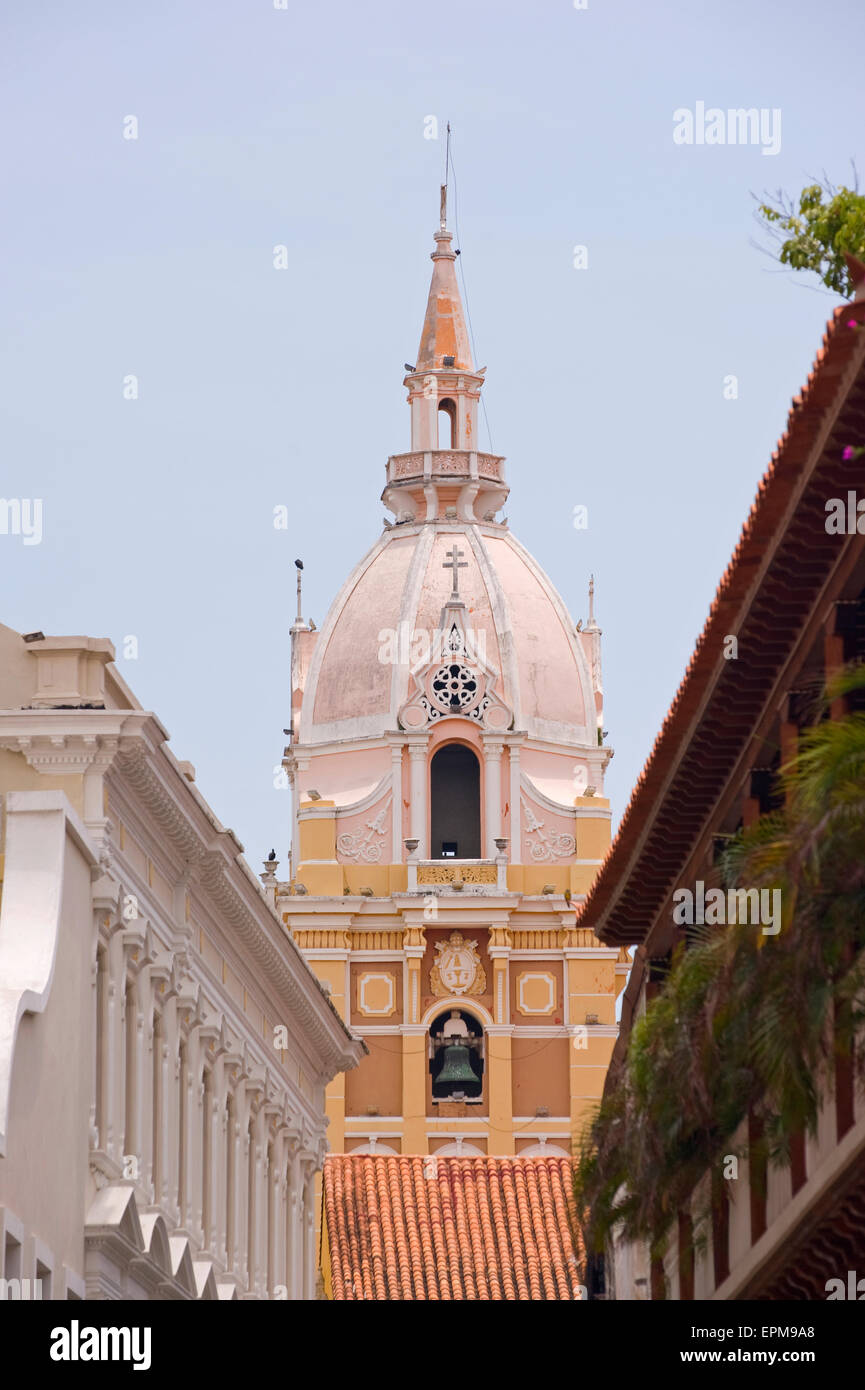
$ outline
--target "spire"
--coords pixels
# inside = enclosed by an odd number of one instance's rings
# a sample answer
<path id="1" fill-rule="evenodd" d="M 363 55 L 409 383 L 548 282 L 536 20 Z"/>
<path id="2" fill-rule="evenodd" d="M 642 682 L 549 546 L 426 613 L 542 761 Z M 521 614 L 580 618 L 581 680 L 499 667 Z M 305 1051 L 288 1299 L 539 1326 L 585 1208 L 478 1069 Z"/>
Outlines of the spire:
<path id="1" fill-rule="evenodd" d="M 508 495 L 501 457 L 480 452 L 478 413 L 486 367 L 475 369 L 455 268 L 457 252 L 452 249 L 452 235 L 447 226 L 447 181 L 440 186 L 440 226 L 434 234 L 433 271 L 416 365 L 405 364 L 405 385 L 411 414 L 411 453 L 390 457 L 383 500 L 400 525 L 408 521 L 458 520 L 498 524 L 495 519 Z M 450 603 L 459 603 L 458 563 Z"/>
<path id="2" fill-rule="evenodd" d="M 446 227 L 447 199 L 447 184 L 441 186 L 440 203 L 440 227 L 434 234 L 436 249 L 430 254 L 434 266 L 426 311 L 415 368 L 416 372 L 438 370 L 445 368 L 444 357 L 453 358 L 446 367 L 458 370 L 473 372 L 471 351 L 455 269 L 456 252 L 451 249 L 452 234 Z"/>

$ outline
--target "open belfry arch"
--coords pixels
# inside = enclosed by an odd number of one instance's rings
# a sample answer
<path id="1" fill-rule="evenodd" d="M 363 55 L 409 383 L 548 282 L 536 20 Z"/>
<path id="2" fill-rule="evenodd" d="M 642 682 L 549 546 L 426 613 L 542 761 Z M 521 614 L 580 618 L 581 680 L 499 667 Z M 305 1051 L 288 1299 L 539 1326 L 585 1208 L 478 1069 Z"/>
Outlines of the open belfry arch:
<path id="1" fill-rule="evenodd" d="M 349 1026 L 365 1040 L 370 1055 L 328 1089 L 330 1149 L 355 1156 L 458 1155 L 561 1157 L 601 1089 L 616 1036 L 615 999 L 628 974 L 628 956 L 575 925 L 575 917 L 610 843 L 610 810 L 602 784 L 612 751 L 604 744 L 600 641 L 591 595 L 588 623 L 577 627 L 543 570 L 512 535 L 502 511 L 508 495 L 503 458 L 480 449 L 477 412 L 486 369 L 475 367 L 458 285 L 444 192 L 429 295 L 417 357 L 404 376 L 410 410 L 411 448 L 388 459 L 382 500 L 392 518 L 339 591 L 320 631 L 303 619 L 301 598 L 292 632 L 292 706 L 284 764 L 292 790 L 292 847 L 288 877 L 271 864 L 265 875 L 280 914 Z"/>

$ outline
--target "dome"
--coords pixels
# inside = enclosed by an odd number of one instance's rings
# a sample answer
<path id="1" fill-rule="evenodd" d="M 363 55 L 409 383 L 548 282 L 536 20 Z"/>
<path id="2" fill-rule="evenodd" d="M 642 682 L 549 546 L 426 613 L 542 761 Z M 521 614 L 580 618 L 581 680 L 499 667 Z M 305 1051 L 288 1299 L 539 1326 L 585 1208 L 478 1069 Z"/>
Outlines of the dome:
<path id="1" fill-rule="evenodd" d="M 441 667 L 447 656 L 447 631 L 456 616 L 465 628 L 464 657 L 470 671 L 479 665 L 499 708 L 478 720 L 483 727 L 524 729 L 532 738 L 577 746 L 597 743 L 595 705 L 589 663 L 565 606 L 541 568 L 504 526 L 436 522 L 390 528 L 358 564 L 332 605 L 316 643 L 305 686 L 299 740 L 304 744 L 380 736 L 389 731 L 419 726 L 405 708 L 425 670 Z M 449 604 L 453 593 L 453 549 L 458 550 L 458 603 Z"/>

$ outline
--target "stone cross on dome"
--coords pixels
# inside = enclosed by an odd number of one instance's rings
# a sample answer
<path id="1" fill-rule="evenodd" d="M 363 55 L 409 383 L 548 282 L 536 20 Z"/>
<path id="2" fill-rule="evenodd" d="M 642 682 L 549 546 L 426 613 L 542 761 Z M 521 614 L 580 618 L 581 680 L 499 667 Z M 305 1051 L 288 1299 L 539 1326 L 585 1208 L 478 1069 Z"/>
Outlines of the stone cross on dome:
<path id="1" fill-rule="evenodd" d="M 448 555 L 446 561 L 442 563 L 442 568 L 447 569 L 451 569 L 453 573 L 453 589 L 450 601 L 453 602 L 460 600 L 458 584 L 458 569 L 468 567 L 468 563 L 460 558 L 464 553 L 455 543 L 453 548 L 445 553 Z"/>

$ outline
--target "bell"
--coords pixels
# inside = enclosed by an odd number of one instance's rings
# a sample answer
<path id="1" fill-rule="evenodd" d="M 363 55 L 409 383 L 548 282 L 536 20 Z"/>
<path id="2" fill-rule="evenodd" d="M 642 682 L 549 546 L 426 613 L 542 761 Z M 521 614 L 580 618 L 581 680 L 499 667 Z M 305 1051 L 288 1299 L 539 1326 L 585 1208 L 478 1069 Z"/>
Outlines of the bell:
<path id="1" fill-rule="evenodd" d="M 434 1081 L 436 1090 L 442 1087 L 452 1090 L 463 1090 L 468 1094 L 479 1094 L 480 1081 L 471 1067 L 469 1049 L 464 1045 L 457 1043 L 447 1044 L 443 1066 Z"/>

